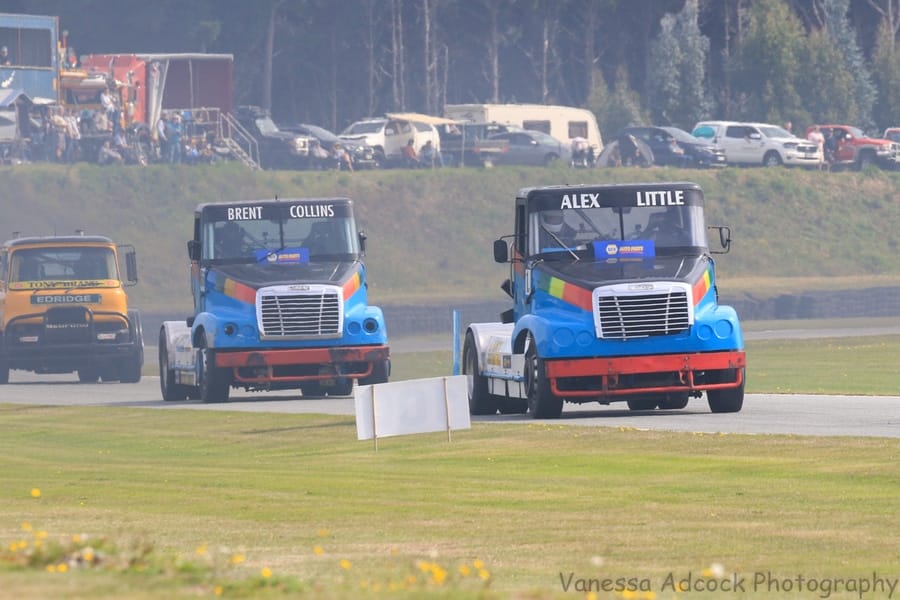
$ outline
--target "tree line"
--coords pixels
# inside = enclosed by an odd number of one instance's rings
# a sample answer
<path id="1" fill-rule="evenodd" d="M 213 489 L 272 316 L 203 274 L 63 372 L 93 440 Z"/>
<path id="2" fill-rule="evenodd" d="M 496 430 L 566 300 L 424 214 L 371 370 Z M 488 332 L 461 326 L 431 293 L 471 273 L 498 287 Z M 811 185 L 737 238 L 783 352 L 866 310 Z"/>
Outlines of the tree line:
<path id="1" fill-rule="evenodd" d="M 235 55 L 235 104 L 262 104 L 281 122 L 311 122 L 337 130 L 357 119 L 393 111 L 413 111 L 440 115 L 445 103 L 516 102 L 552 103 L 588 107 L 596 113 L 605 133 L 636 122 L 691 127 L 697 120 L 712 118 L 791 122 L 799 126 L 817 122 L 841 122 L 875 131 L 900 123 L 900 50 L 895 46 L 900 23 L 900 0 L 342 0 L 153 0 L 3 0 L 3 11 L 58 15 L 78 53 L 213 52 Z"/>

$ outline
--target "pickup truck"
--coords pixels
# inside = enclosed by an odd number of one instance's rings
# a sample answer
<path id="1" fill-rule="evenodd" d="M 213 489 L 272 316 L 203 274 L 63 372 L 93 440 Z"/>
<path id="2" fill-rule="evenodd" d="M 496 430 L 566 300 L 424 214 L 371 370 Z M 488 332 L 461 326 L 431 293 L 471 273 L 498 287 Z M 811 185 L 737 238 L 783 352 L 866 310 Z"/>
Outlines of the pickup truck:
<path id="1" fill-rule="evenodd" d="M 826 148 L 828 136 L 832 134 L 836 139 L 836 145 L 831 164 L 832 168 L 846 166 L 862 171 L 871 165 L 876 165 L 884 169 L 895 170 L 900 166 L 900 144 L 889 139 L 867 137 L 859 128 L 845 125 L 817 125 L 826 139 Z"/>
<path id="2" fill-rule="evenodd" d="M 508 142 L 504 140 L 493 140 L 487 139 L 494 134 L 521 130 L 518 127 L 495 123 L 459 123 L 452 126 L 447 125 L 439 127 L 439 132 L 441 140 L 441 151 L 445 161 L 448 165 L 475 166 L 490 166 L 498 155 L 508 152 Z"/>

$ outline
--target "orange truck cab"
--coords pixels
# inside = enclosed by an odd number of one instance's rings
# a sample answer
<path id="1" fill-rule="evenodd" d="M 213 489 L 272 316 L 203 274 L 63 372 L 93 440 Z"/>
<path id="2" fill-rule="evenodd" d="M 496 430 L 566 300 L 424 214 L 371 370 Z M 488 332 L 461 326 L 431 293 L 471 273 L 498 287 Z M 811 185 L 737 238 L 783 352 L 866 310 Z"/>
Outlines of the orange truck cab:
<path id="1" fill-rule="evenodd" d="M 131 245 L 116 245 L 110 238 L 99 236 L 73 235 L 69 236 L 21 237 L 4 242 L 0 249 L 0 384 L 8 383 L 10 370 L 21 370 L 44 374 L 77 372 L 80 382 L 113 381 L 132 383 L 140 380 L 143 363 L 143 345 L 139 310 L 129 308 L 125 287 L 137 283 L 136 253 Z M 126 276 L 123 281 L 119 272 L 119 257 L 124 259 Z"/>

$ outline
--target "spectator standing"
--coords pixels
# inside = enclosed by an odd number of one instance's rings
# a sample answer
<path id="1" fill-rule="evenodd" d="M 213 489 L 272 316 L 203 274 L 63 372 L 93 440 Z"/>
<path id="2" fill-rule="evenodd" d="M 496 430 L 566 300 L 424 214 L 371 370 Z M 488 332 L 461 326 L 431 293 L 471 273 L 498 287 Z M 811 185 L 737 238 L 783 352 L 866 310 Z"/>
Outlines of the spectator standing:
<path id="1" fill-rule="evenodd" d="M 10 54 L 9 56 L 9 51 L 7 46 L 3 46 L 0 49 L 0 65 L 4 66 L 8 66 L 12 64 Z"/>
<path id="2" fill-rule="evenodd" d="M 78 118 L 73 110 L 70 110 L 65 117 L 66 125 L 66 131 L 65 162 L 70 163 L 74 162 L 76 155 L 78 151 L 81 138 L 81 133 L 79 125 Z"/>
<path id="3" fill-rule="evenodd" d="M 113 130 L 116 131 L 116 110 L 114 97 L 109 88 L 105 88 L 101 94 L 100 99 L 101 106 L 106 115 L 108 124 L 107 127 L 112 123 Z"/>
<path id="4" fill-rule="evenodd" d="M 162 162 L 168 159 L 168 137 L 167 133 L 168 127 L 168 119 L 167 114 L 163 112 L 156 124 L 156 133 L 159 149 L 159 158 Z"/>
<path id="5" fill-rule="evenodd" d="M 826 129 L 823 147 L 824 147 L 824 158 L 828 170 L 831 170 L 835 161 L 838 143 L 838 141 L 831 129 Z"/>
<path id="6" fill-rule="evenodd" d="M 789 133 L 793 135 L 793 129 L 792 122 L 788 120 L 784 123 L 784 127 L 783 128 Z"/>
<path id="7" fill-rule="evenodd" d="M 824 161 L 825 151 L 824 147 L 825 143 L 825 138 L 819 126 L 815 125 L 807 136 L 808 141 L 810 141 L 816 144 L 818 148 L 820 156 L 819 168 L 820 170 L 824 168 Z"/>
<path id="8" fill-rule="evenodd" d="M 181 141 L 183 130 L 180 116 L 176 113 L 168 120 L 168 126 L 166 130 L 166 136 L 168 140 L 168 158 L 167 162 L 174 164 L 181 162 L 182 154 Z"/>

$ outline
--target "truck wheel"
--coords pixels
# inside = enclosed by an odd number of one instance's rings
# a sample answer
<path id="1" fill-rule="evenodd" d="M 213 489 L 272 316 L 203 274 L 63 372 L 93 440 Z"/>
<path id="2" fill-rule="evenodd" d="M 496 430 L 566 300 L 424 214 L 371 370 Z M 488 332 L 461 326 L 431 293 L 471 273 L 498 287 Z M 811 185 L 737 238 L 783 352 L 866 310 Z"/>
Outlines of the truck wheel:
<path id="1" fill-rule="evenodd" d="M 742 382 L 740 386 L 736 388 L 712 390 L 707 390 L 707 398 L 710 409 L 714 413 L 732 413 L 741 411 L 744 397 L 744 386 L 745 382 L 744 371 L 742 368 Z M 714 374 L 711 378 L 714 382 L 726 381 L 733 380 L 736 376 L 736 369 L 727 369 L 718 374 Z"/>
<path id="2" fill-rule="evenodd" d="M 663 410 L 677 410 L 684 409 L 687 405 L 689 401 L 689 395 L 686 393 L 670 393 L 665 395 L 665 397 L 658 402 L 658 407 Z"/>
<path id="3" fill-rule="evenodd" d="M 467 332 L 463 352 L 463 373 L 467 378 L 467 386 L 470 415 L 495 415 L 498 409 L 496 397 L 488 393 L 488 382 L 486 377 L 480 375 L 478 362 L 477 349 L 475 343 L 474 336 L 471 332 Z"/>
<path id="4" fill-rule="evenodd" d="M 214 367 L 215 351 L 207 347 L 205 339 L 201 338 L 199 351 L 200 371 L 200 400 L 204 403 L 216 403 L 228 401 L 230 387 L 230 372 L 225 369 Z"/>
<path id="5" fill-rule="evenodd" d="M 91 367 L 85 367 L 87 368 L 78 369 L 77 371 L 78 379 L 80 383 L 97 383 L 100 377 L 100 374 L 98 369 Z"/>
<path id="6" fill-rule="evenodd" d="M 166 343 L 165 334 L 161 330 L 158 346 L 160 377 L 160 385 L 162 396 L 164 401 L 181 401 L 187 399 L 192 387 L 175 383 L 175 378 L 174 369 L 169 368 L 168 354 Z"/>
<path id="7" fill-rule="evenodd" d="M 525 356 L 525 389 L 527 397 L 528 408 L 533 418 L 555 419 L 561 416 L 563 405 L 563 399 L 553 395 L 550 389 L 549 381 L 545 375 L 544 362 L 537 356 L 536 343 L 530 338 Z"/>
<path id="8" fill-rule="evenodd" d="M 627 400 L 627 404 L 630 411 L 646 411 L 653 410 L 657 407 L 658 401 L 656 398 L 640 397 L 638 398 L 632 398 Z"/>
<path id="9" fill-rule="evenodd" d="M 119 381 L 122 383 L 138 383 L 141 379 L 144 360 L 142 332 L 139 317 L 133 321 L 136 334 L 135 337 L 135 350 L 133 354 L 122 361 L 119 367 Z"/>
<path id="10" fill-rule="evenodd" d="M 763 167 L 776 167 L 781 165 L 782 161 L 780 155 L 775 151 L 769 151 L 764 155 L 763 162 Z"/>
<path id="11" fill-rule="evenodd" d="M 8 384 L 9 378 L 9 372 L 10 370 L 8 360 L 4 355 L 0 354 L 0 385 Z M 2 343 L 2 339 L 0 339 L 0 343 Z"/>
<path id="12" fill-rule="evenodd" d="M 340 378 L 335 381 L 334 385 L 328 388 L 328 396 L 349 396 L 353 394 L 353 378 Z"/>
<path id="13" fill-rule="evenodd" d="M 873 165 L 875 161 L 873 153 L 869 151 L 864 151 L 859 154 L 856 167 L 858 171 L 863 171 L 869 167 L 869 166 Z"/>
<path id="14" fill-rule="evenodd" d="M 523 414 L 527 413 L 528 407 L 528 403 L 526 399 L 516 398 L 501 398 L 499 402 L 500 406 L 500 414 Z"/>
<path id="15" fill-rule="evenodd" d="M 390 371 L 390 361 L 386 359 L 386 361 L 374 363 L 372 373 L 368 376 L 359 380 L 359 385 L 374 385 L 388 382 Z"/>

